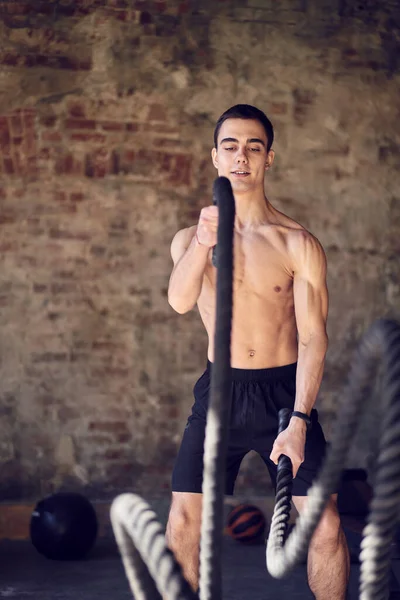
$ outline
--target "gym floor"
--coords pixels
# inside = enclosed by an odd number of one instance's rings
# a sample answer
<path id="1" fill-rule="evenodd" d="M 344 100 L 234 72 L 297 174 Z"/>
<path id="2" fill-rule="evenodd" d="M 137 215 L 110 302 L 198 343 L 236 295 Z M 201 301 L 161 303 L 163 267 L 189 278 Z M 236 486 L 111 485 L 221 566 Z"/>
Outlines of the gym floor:
<path id="1" fill-rule="evenodd" d="M 0 598 L 25 600 L 128 600 L 132 597 L 115 543 L 110 539 L 99 539 L 88 557 L 84 560 L 73 562 L 50 561 L 37 553 L 29 541 L 9 541 L 5 540 L 0 543 Z M 277 600 L 277 598 L 299 600 L 308 600 L 314 597 L 307 586 L 305 565 L 300 566 L 286 579 L 278 581 L 271 578 L 266 571 L 265 562 L 265 549 L 263 545 L 251 546 L 244 546 L 229 538 L 225 538 L 223 562 L 224 586 L 224 600 Z M 359 564 L 352 564 L 348 600 L 355 600 L 359 597 L 358 590 Z M 396 558 L 392 564 L 392 589 L 398 589 L 394 573 L 400 580 L 400 560 Z M 392 592 L 390 599 L 394 600 L 400 598 L 397 592 Z"/>

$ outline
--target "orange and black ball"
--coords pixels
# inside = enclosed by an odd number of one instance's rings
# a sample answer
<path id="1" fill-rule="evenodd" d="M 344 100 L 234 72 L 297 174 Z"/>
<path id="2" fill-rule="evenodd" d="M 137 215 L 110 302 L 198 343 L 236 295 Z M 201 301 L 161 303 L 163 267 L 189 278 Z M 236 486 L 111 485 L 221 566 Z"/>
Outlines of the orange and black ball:
<path id="1" fill-rule="evenodd" d="M 225 533 L 234 539 L 243 543 L 256 543 L 262 541 L 266 527 L 266 521 L 263 513 L 257 506 L 246 504 L 240 504 L 232 509 L 228 516 L 225 529 Z"/>

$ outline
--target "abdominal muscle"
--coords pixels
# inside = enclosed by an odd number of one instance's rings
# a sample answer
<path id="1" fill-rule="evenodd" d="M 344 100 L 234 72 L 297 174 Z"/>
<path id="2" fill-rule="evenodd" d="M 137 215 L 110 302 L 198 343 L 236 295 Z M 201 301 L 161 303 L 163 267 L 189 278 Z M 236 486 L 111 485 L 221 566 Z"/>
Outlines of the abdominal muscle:
<path id="1" fill-rule="evenodd" d="M 245 298 L 241 298 L 241 294 L 234 294 L 233 305 L 233 315 L 231 333 L 231 364 L 232 368 L 252 369 L 268 368 L 282 366 L 296 362 L 297 358 L 297 332 L 293 305 L 293 301 L 281 299 L 279 305 L 264 298 L 251 298 L 247 294 Z M 215 354 L 214 342 L 215 328 L 215 295 L 202 293 L 198 303 L 199 311 L 208 335 L 208 359 L 213 363 Z"/>

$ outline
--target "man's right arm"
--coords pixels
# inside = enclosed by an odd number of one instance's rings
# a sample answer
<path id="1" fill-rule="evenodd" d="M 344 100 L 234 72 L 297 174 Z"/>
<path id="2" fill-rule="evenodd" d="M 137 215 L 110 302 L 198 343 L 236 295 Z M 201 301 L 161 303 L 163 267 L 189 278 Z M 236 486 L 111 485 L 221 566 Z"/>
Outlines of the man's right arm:
<path id="1" fill-rule="evenodd" d="M 168 292 L 168 299 L 169 303 L 176 312 L 183 314 L 189 311 L 195 306 L 201 291 L 204 272 L 206 267 L 210 247 L 200 244 L 196 236 L 196 227 L 192 227 L 187 229 L 181 230 L 175 235 L 171 245 L 171 255 L 174 263 L 174 267 L 170 278 Z"/>

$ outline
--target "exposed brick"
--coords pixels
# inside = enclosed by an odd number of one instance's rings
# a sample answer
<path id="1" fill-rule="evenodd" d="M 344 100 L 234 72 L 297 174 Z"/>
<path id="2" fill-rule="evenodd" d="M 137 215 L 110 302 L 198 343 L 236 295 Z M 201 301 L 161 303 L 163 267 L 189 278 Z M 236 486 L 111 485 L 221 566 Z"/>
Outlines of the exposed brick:
<path id="1" fill-rule="evenodd" d="M 128 434 L 129 432 L 127 424 L 125 421 L 91 421 L 88 426 L 89 431 L 104 432 L 115 434 Z"/>
<path id="2" fill-rule="evenodd" d="M 0 117 L 0 147 L 3 152 L 5 146 L 9 146 L 10 142 L 10 135 L 8 119 L 7 118 L 3 116 L 4 117 Z"/>
<path id="3" fill-rule="evenodd" d="M 274 115 L 282 115 L 287 114 L 288 110 L 288 106 L 286 103 L 280 102 L 272 102 L 269 106 L 269 112 Z"/>
<path id="4" fill-rule="evenodd" d="M 160 123 L 146 123 L 142 125 L 142 130 L 148 132 L 152 132 L 160 134 L 175 134 L 175 135 L 179 134 L 179 130 L 176 127 L 167 125 Z"/>
<path id="5" fill-rule="evenodd" d="M 7 66 L 24 67 L 30 68 L 35 67 L 45 67 L 53 69 L 71 70 L 78 71 L 80 70 L 87 71 L 91 69 L 92 65 L 90 59 L 78 59 L 69 56 L 55 55 L 52 56 L 43 54 L 29 54 L 23 55 L 19 53 L 9 51 L 0 53 L 0 63 Z"/>
<path id="6" fill-rule="evenodd" d="M 105 143 L 107 138 L 103 135 L 99 133 L 74 133 L 70 134 L 69 138 L 74 141 L 86 142 L 101 143 Z"/>
<path id="7" fill-rule="evenodd" d="M 314 90 L 300 89 L 296 89 L 293 91 L 294 103 L 294 117 L 296 122 L 300 125 L 304 123 L 306 118 L 309 113 L 309 109 L 315 101 L 316 96 L 316 92 Z"/>
<path id="8" fill-rule="evenodd" d="M 86 108 L 83 103 L 77 102 L 73 102 L 69 104 L 68 109 L 69 115 L 76 118 L 85 119 L 87 115 L 86 110 Z"/>
<path id="9" fill-rule="evenodd" d="M 139 21 L 141 25 L 144 25 L 151 24 L 153 21 L 152 15 L 147 11 L 143 11 L 140 13 L 140 17 Z"/>
<path id="10" fill-rule="evenodd" d="M 18 15 L 20 16 L 30 14 L 34 14 L 34 8 L 32 3 L 26 2 L 17 2 L 10 0 L 6 0 L 1 4 L 3 4 L 2 9 L 5 15 Z"/>
<path id="11" fill-rule="evenodd" d="M 87 438 L 87 442 L 93 444 L 97 446 L 105 445 L 109 445 L 110 444 L 110 440 L 114 437 L 109 435 L 92 434 Z"/>
<path id="12" fill-rule="evenodd" d="M 57 117 L 53 115 L 44 115 L 40 117 L 39 120 L 40 125 L 42 125 L 46 127 L 54 127 L 57 121 Z"/>
<path id="13" fill-rule="evenodd" d="M 106 131 L 122 131 L 126 129 L 126 127 L 124 123 L 118 122 L 114 122 L 108 121 L 110 122 L 100 122 L 98 123 L 101 128 Z"/>
<path id="14" fill-rule="evenodd" d="M 100 178 L 104 177 L 112 172 L 112 164 L 111 157 L 106 147 L 92 151 L 85 156 L 85 174 L 87 177 Z"/>
<path id="15" fill-rule="evenodd" d="M 188 0 L 183 0 L 185 1 L 180 2 L 178 9 L 178 13 L 180 14 L 184 14 L 188 13 L 190 9 L 189 2 Z"/>
<path id="16" fill-rule="evenodd" d="M 53 239 L 84 241 L 87 241 L 91 239 L 90 233 L 82 232 L 74 232 L 53 228 L 49 229 L 49 237 Z"/>
<path id="17" fill-rule="evenodd" d="M 21 67 L 26 66 L 26 57 L 21 55 L 17 53 L 12 53 L 9 51 L 0 52 L 0 65 L 11 66 Z"/>
<path id="18" fill-rule="evenodd" d="M 128 458 L 126 450 L 120 449 L 107 449 L 104 453 L 103 457 L 107 460 L 125 460 Z"/>
<path id="19" fill-rule="evenodd" d="M 68 354 L 64 352 L 47 352 L 43 353 L 32 353 L 32 359 L 34 363 L 56 363 L 65 362 L 69 360 Z"/>
<path id="20" fill-rule="evenodd" d="M 60 142 L 63 140 L 61 133 L 56 131 L 52 132 L 46 132 L 46 131 L 41 134 L 41 138 L 43 142 Z"/>
<path id="21" fill-rule="evenodd" d="M 15 214 L 16 213 L 8 212 L 3 212 L 1 213 L 0 214 L 0 225 L 16 223 L 18 219 L 17 218 Z"/>
<path id="22" fill-rule="evenodd" d="M 85 199 L 85 195 L 83 193 L 79 192 L 71 192 L 69 196 L 70 200 L 73 202 L 77 202 L 77 203 L 81 202 Z"/>
<path id="23" fill-rule="evenodd" d="M 130 7 L 130 4 L 128 0 L 108 0 L 108 5 L 114 8 L 121 9 Z"/>
<path id="24" fill-rule="evenodd" d="M 118 344 L 114 342 L 108 341 L 93 341 L 92 345 L 92 349 L 95 350 L 105 350 L 115 352 L 113 351 L 120 350 L 124 350 L 126 349 L 124 345 Z"/>
<path id="25" fill-rule="evenodd" d="M 139 129 L 139 124 L 137 123 L 131 122 L 127 122 L 125 125 L 126 130 L 132 132 L 137 132 Z"/>
<path id="26" fill-rule="evenodd" d="M 52 294 L 65 294 L 72 293 L 76 292 L 77 289 L 75 284 L 67 283 L 53 283 L 50 288 Z"/>
<path id="27" fill-rule="evenodd" d="M 14 136 L 22 135 L 23 133 L 22 120 L 20 115 L 18 114 L 14 114 L 16 115 L 12 115 L 9 119 L 11 135 Z"/>
<path id="28" fill-rule="evenodd" d="M 38 159 L 43 161 L 46 160 L 50 159 L 52 155 L 52 152 L 50 148 L 41 148 L 38 153 Z"/>
<path id="29" fill-rule="evenodd" d="M 92 375 L 97 378 L 118 377 L 125 378 L 129 376 L 129 369 L 123 368 L 105 366 L 104 368 L 100 369 L 92 369 Z"/>
<path id="30" fill-rule="evenodd" d="M 48 290 L 48 286 L 44 284 L 40 284 L 34 283 L 33 286 L 33 291 L 36 293 L 42 293 Z"/>
<path id="31" fill-rule="evenodd" d="M 53 192 L 52 197 L 55 201 L 60 202 L 65 202 L 67 198 L 67 193 L 63 191 L 55 191 L 57 192 Z"/>
<path id="32" fill-rule="evenodd" d="M 82 161 L 71 153 L 66 153 L 58 157 L 55 163 L 54 170 L 56 174 L 61 175 L 83 175 L 83 165 Z"/>
<path id="33" fill-rule="evenodd" d="M 15 172 L 14 164 L 11 158 L 4 157 L 3 160 L 3 164 L 4 172 L 9 175 L 13 175 Z"/>
<path id="34" fill-rule="evenodd" d="M 86 363 L 90 362 L 91 357 L 89 354 L 82 352 L 77 352 L 73 351 L 70 356 L 71 362 L 76 363 L 80 363 L 84 362 Z"/>
<path id="35" fill-rule="evenodd" d="M 91 254 L 101 257 L 105 255 L 107 251 L 107 249 L 103 246 L 92 246 L 90 249 Z"/>
<path id="36" fill-rule="evenodd" d="M 73 129 L 95 129 L 96 127 L 96 121 L 92 119 L 80 119 L 70 118 L 65 120 L 65 124 L 66 128 Z"/>
<path id="37" fill-rule="evenodd" d="M 162 13 L 166 11 L 167 7 L 167 1 L 165 0 L 155 0 L 155 8 L 157 12 Z"/>

